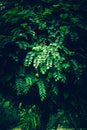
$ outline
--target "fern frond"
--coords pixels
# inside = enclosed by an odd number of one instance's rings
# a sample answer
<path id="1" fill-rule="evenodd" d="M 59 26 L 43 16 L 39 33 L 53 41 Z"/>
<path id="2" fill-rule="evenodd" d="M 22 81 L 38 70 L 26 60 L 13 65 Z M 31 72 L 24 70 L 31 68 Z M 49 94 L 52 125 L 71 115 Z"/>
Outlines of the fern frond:
<path id="1" fill-rule="evenodd" d="M 37 85 L 39 89 L 39 94 L 41 98 L 41 102 L 42 101 L 45 99 L 46 95 L 46 89 L 43 81 L 40 79 L 37 83 Z"/>

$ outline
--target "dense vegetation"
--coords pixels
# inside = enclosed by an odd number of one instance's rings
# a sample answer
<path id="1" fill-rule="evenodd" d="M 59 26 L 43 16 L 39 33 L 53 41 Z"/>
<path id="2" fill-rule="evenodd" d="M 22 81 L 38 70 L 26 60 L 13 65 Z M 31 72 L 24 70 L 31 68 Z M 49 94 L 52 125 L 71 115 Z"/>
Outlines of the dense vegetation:
<path id="1" fill-rule="evenodd" d="M 86 81 L 87 73 L 87 47 L 86 43 L 87 41 L 86 37 L 87 31 L 86 17 L 87 11 L 86 4 L 86 0 L 76 0 L 78 1 L 70 0 L 19 0 L 13 0 L 15 1 L 7 0 L 1 0 L 0 3 L 0 130 L 9 130 L 15 128 L 20 128 L 23 130 L 49 130 L 54 129 L 56 130 L 59 125 L 65 128 L 74 128 L 78 130 L 81 128 L 86 127 L 87 117 L 87 104 L 86 100 L 87 86 L 87 79 Z"/>

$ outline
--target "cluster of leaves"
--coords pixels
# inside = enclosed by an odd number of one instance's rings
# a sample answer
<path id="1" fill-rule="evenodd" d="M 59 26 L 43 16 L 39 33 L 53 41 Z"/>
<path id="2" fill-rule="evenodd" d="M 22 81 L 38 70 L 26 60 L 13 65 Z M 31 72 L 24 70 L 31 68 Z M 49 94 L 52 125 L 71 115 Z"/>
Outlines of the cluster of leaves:
<path id="1" fill-rule="evenodd" d="M 30 130 L 28 129 L 36 130 L 36 128 L 40 126 L 40 115 L 35 105 L 34 105 L 30 108 L 25 108 L 27 109 L 21 108 L 19 109 L 21 109 L 19 114 L 20 120 L 20 122 L 18 126 L 16 127 L 19 128 L 20 128 L 24 130 Z"/>
<path id="2" fill-rule="evenodd" d="M 41 75 L 47 74 L 48 71 L 48 76 L 50 72 L 51 78 L 54 78 L 56 82 L 57 81 L 62 80 L 60 81 L 65 82 L 66 77 L 61 73 L 64 73 L 65 69 L 66 71 L 70 71 L 69 70 L 72 64 L 74 70 L 77 70 L 78 69 L 78 65 L 76 61 L 73 58 L 73 60 L 70 58 L 69 57 L 74 55 L 74 52 L 69 51 L 67 48 L 60 44 L 52 43 L 48 46 L 46 45 L 42 45 L 35 47 L 32 48 L 32 52 L 31 50 L 28 54 L 27 52 L 27 55 L 25 59 L 24 65 L 29 67 L 32 63 L 33 65 L 33 67 L 37 70 L 39 70 L 39 73 L 43 74 Z M 48 79 L 49 81 L 49 77 L 47 77 Z M 68 57 L 69 59 L 67 62 Z"/>
<path id="3" fill-rule="evenodd" d="M 38 80 L 34 78 L 34 75 L 29 76 L 31 75 L 24 76 L 26 75 L 24 75 L 16 77 L 16 87 L 15 88 L 18 95 L 22 94 L 20 95 L 24 94 L 28 93 L 28 92 L 30 88 L 30 87 Z"/>
<path id="4" fill-rule="evenodd" d="M 34 68 L 37 73 L 36 74 L 40 80 L 40 77 L 43 77 L 43 75 L 45 76 L 45 80 L 41 81 L 40 85 L 38 84 L 37 84 L 39 88 L 40 95 L 41 95 L 42 99 L 44 99 L 46 91 L 45 82 L 49 85 L 49 82 L 53 81 L 54 79 L 56 83 L 57 82 L 60 81 L 64 83 L 65 83 L 67 79 L 67 73 L 72 72 L 69 70 L 75 71 L 73 72 L 77 71 L 76 72 L 78 71 L 79 75 L 77 75 L 77 78 L 79 78 L 81 71 L 81 67 L 83 66 L 79 65 L 79 63 L 74 59 L 72 59 L 72 57 L 75 53 L 71 51 L 70 52 L 67 48 L 60 44 L 55 43 L 51 43 L 49 46 L 45 45 L 39 45 L 35 47 L 32 48 L 32 51 L 28 52 L 24 62 L 24 66 L 29 67 L 31 64 L 33 68 L 33 70 Z M 44 90 L 44 94 L 43 97 L 41 93 L 42 91 L 42 94 Z M 40 88 L 41 90 L 40 92 Z M 50 87 L 51 89 L 51 86 Z"/>

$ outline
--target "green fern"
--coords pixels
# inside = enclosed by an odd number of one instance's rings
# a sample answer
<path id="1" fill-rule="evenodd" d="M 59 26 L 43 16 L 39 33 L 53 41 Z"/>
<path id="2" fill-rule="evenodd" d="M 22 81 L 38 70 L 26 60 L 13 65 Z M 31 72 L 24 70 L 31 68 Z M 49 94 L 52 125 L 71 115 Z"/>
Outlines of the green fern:
<path id="1" fill-rule="evenodd" d="M 25 94 L 26 94 L 29 88 L 27 87 L 26 87 L 24 78 L 17 78 L 16 81 L 16 90 L 18 95 Z M 25 90 L 25 88 L 26 88 L 26 89 Z"/>
<path id="2" fill-rule="evenodd" d="M 30 74 L 26 75 L 20 77 L 20 76 L 16 78 L 16 90 L 18 95 L 27 94 L 29 90 L 32 86 L 37 80 L 37 78 L 35 78 L 35 76 L 33 74 L 29 75 Z"/>
<path id="3" fill-rule="evenodd" d="M 41 98 L 41 102 L 42 101 L 45 99 L 46 95 L 46 89 L 43 81 L 40 79 L 37 83 L 37 85 L 39 89 L 39 94 Z"/>
<path id="4" fill-rule="evenodd" d="M 30 52 L 28 52 L 24 62 L 25 67 L 26 66 L 30 66 L 35 55 L 34 53 Z"/>

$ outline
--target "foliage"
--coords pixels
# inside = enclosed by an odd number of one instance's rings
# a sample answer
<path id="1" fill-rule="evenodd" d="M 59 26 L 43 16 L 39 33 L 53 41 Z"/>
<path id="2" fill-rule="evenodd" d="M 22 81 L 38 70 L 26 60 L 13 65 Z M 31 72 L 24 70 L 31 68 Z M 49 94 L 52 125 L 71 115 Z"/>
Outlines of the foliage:
<path id="1" fill-rule="evenodd" d="M 10 101 L 5 99 L 5 97 L 4 99 L 1 93 L 0 94 L 0 128 L 3 129 L 7 129 L 7 130 L 15 126 L 19 120 L 18 112 L 14 106 Z"/>
<path id="2" fill-rule="evenodd" d="M 24 130 L 30 130 L 28 129 L 36 130 L 37 126 L 40 126 L 40 116 L 38 111 L 37 110 L 35 105 L 34 105 L 30 108 L 28 108 L 20 110 L 19 117 L 20 115 L 20 122 L 18 127 L 23 129 Z"/>
<path id="3" fill-rule="evenodd" d="M 14 92 L 17 97 L 25 97 L 29 94 L 30 95 L 31 91 L 34 91 L 35 95 L 31 94 L 33 97 L 36 96 L 41 99 L 41 104 L 43 104 L 50 99 L 51 101 L 49 109 L 49 114 L 52 109 L 55 103 L 57 110 L 58 106 L 58 99 L 61 107 L 63 98 L 65 102 L 72 92 L 69 90 L 73 90 L 76 83 L 80 81 L 80 77 L 81 77 L 84 71 L 86 71 L 87 63 L 87 55 L 86 53 L 87 49 L 86 40 L 87 26 L 85 20 L 87 12 L 86 6 L 86 0 L 80 1 L 81 0 L 76 1 L 70 0 L 65 1 L 63 0 L 33 0 L 31 1 L 27 0 L 23 0 L 17 1 L 19 0 L 10 1 L 12 0 L 6 1 L 2 0 L 0 3 L 0 44 L 0 62 L 1 60 L 0 69 L 0 90 L 9 91 L 9 89 Z M 38 114 L 36 114 L 36 107 L 34 112 L 35 112 L 32 122 L 30 118 L 28 119 L 27 115 L 31 116 L 34 110 L 32 107 L 22 112 L 23 116 L 23 122 L 30 122 L 30 126 L 26 126 L 27 123 L 23 124 L 24 129 L 29 129 L 31 125 L 33 130 L 35 129 L 39 121 L 37 121 L 36 116 L 39 118 Z M 36 99 L 38 103 L 40 99 Z M 63 85 L 64 87 L 59 88 Z M 55 116 L 53 114 L 52 118 Z M 31 100 L 31 97 L 28 99 Z M 48 127 L 51 128 L 51 126 Z M 55 118 L 54 121 L 55 123 Z M 34 123 L 35 120 L 35 125 Z"/>

